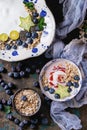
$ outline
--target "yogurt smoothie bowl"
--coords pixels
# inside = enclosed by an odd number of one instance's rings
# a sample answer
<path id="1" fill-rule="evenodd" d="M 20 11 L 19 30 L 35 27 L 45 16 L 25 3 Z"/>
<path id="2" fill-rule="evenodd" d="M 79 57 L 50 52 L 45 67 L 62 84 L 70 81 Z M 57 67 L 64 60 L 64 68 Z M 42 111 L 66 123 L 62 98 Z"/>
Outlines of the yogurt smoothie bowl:
<path id="1" fill-rule="evenodd" d="M 0 17 L 1 15 L 0 22 L 0 59 L 2 59 L 8 61 L 16 61 L 23 60 L 28 58 L 37 56 L 43 53 L 50 45 L 51 44 L 54 37 L 55 31 L 55 23 L 54 18 L 52 14 L 46 5 L 45 1 L 43 0 L 0 0 Z"/>
<path id="2" fill-rule="evenodd" d="M 58 101 L 65 101 L 70 99 L 74 97 L 79 91 L 81 87 L 82 77 L 81 78 L 81 73 L 78 67 L 72 62 L 68 60 L 62 59 L 55 59 L 57 60 L 53 60 L 47 63 L 43 68 L 40 74 L 39 79 L 40 84 L 42 92 L 48 97 L 53 100 Z"/>

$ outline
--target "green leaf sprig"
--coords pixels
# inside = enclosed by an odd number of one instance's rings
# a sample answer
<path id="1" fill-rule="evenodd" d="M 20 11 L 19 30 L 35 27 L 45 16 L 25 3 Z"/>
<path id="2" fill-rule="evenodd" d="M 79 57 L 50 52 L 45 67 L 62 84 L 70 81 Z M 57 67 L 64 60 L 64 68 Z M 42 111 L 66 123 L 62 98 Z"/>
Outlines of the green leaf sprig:
<path id="1" fill-rule="evenodd" d="M 27 8 L 30 8 L 28 9 L 33 10 L 34 8 L 34 3 L 32 2 L 23 2 Z"/>
<path id="2" fill-rule="evenodd" d="M 45 20 L 44 17 L 42 17 L 39 19 L 38 26 L 41 32 L 44 28 L 44 26 L 46 26 Z"/>

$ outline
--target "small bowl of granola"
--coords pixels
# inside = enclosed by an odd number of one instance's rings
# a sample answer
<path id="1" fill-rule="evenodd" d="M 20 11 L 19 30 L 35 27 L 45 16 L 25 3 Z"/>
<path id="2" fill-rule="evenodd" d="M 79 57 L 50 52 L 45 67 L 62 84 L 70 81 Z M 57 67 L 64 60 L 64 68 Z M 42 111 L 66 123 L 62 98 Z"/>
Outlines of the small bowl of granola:
<path id="1" fill-rule="evenodd" d="M 13 104 L 14 108 L 18 114 L 21 114 L 19 115 L 27 117 L 34 116 L 37 112 L 38 114 L 39 109 L 40 111 L 41 104 L 41 100 L 39 95 L 35 90 L 28 88 L 24 88 L 19 90 L 15 93 L 13 100 Z"/>
<path id="2" fill-rule="evenodd" d="M 53 60 L 49 62 L 42 68 L 39 78 L 40 86 L 42 91 L 46 96 L 52 100 L 57 101 L 65 101 L 69 100 L 73 98 L 77 95 L 81 88 L 82 80 L 82 78 L 80 70 L 77 65 L 73 63 L 74 62 L 64 59 L 57 59 Z"/>

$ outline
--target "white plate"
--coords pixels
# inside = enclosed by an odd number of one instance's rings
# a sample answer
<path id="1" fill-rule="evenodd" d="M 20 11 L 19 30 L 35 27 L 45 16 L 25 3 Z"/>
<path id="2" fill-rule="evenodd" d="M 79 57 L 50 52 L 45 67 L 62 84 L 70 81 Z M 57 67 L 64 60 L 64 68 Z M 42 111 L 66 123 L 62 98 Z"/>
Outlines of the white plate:
<path id="1" fill-rule="evenodd" d="M 39 77 L 39 81 L 42 92 L 44 94 L 49 98 L 52 100 L 56 101 L 60 101 L 60 102 L 69 100 L 73 98 L 77 95 L 81 88 L 82 82 L 82 76 L 79 68 L 77 67 L 79 66 L 77 66 L 71 61 L 64 59 L 56 59 L 54 60 L 53 60 L 47 63 L 42 69 Z M 55 63 L 61 62 L 59 61 L 62 61 L 66 62 L 66 61 L 71 64 L 75 66 L 77 68 L 79 75 L 80 78 L 79 83 L 79 87 L 78 88 L 74 88 L 70 94 L 71 95 L 62 99 L 60 98 L 61 99 L 56 99 L 54 96 L 54 94 L 50 94 L 49 91 L 46 91 L 42 88 L 44 88 L 42 84 L 42 80 L 43 76 L 44 75 L 46 70 L 49 68 L 51 68 L 49 67 Z"/>
<path id="2" fill-rule="evenodd" d="M 47 25 L 44 30 L 42 34 L 40 42 L 35 48 L 26 50 L 25 48 L 20 47 L 16 50 L 13 49 L 9 50 L 0 50 L 0 59 L 12 62 L 17 61 L 23 60 L 29 58 L 35 57 L 40 55 L 46 51 L 51 44 L 53 40 L 55 33 L 55 21 L 53 16 L 51 12 L 47 6 L 44 0 L 29 0 L 32 1 L 35 5 L 35 7 L 37 10 L 39 14 L 42 10 L 46 11 L 47 15 L 45 17 L 45 21 Z M 22 0 L 20 1 L 23 2 Z"/>

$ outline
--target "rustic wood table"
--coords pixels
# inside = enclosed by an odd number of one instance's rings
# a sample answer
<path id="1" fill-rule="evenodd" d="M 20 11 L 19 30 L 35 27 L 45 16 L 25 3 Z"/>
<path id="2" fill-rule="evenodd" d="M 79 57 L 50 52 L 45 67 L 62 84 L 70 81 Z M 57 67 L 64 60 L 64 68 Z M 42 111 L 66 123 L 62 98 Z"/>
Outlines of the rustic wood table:
<path id="1" fill-rule="evenodd" d="M 14 83 L 17 87 L 14 91 L 14 92 L 18 89 L 26 87 L 32 88 L 36 90 L 41 96 L 43 100 L 44 98 L 44 97 L 42 93 L 41 92 L 40 88 L 34 87 L 33 88 L 33 83 L 36 81 L 38 81 L 38 73 L 37 75 L 34 71 L 33 74 L 30 74 L 29 77 L 25 78 L 17 79 L 9 78 L 8 76 L 8 72 L 12 71 L 11 70 L 11 68 L 14 64 L 16 66 L 17 63 L 10 63 L 0 60 L 0 66 L 1 66 L 5 65 L 3 66 L 7 69 L 7 73 L 3 73 L 2 76 L 2 77 L 7 83 L 10 82 Z M 42 105 L 41 109 L 42 113 L 48 117 L 49 121 L 48 125 L 39 125 L 39 127 L 34 130 L 60 130 L 60 128 L 54 123 L 50 117 L 50 104 L 49 106 L 45 100 L 44 103 Z M 17 130 L 18 126 L 13 123 L 14 122 L 9 121 L 6 117 L 6 113 L 4 112 L 0 112 L 0 130 Z M 82 108 L 78 109 L 68 109 L 70 112 L 75 114 L 80 117 L 83 127 L 81 130 L 86 130 L 87 128 L 87 105 L 83 106 Z M 36 58 L 23 61 L 23 65 L 28 65 L 28 64 L 33 66 L 36 62 L 37 60 L 38 66 L 39 68 L 39 64 L 43 63 L 42 66 L 51 59 L 45 59 L 44 54 L 40 56 L 41 57 Z M 0 99 L 3 98 L 7 100 L 9 97 L 5 92 L 3 88 L 1 86 L 0 88 Z M 17 118 L 21 120 L 25 119 L 19 115 L 13 110 L 12 109 L 12 114 Z M 28 126 L 28 130 L 30 130 L 29 128 Z"/>

